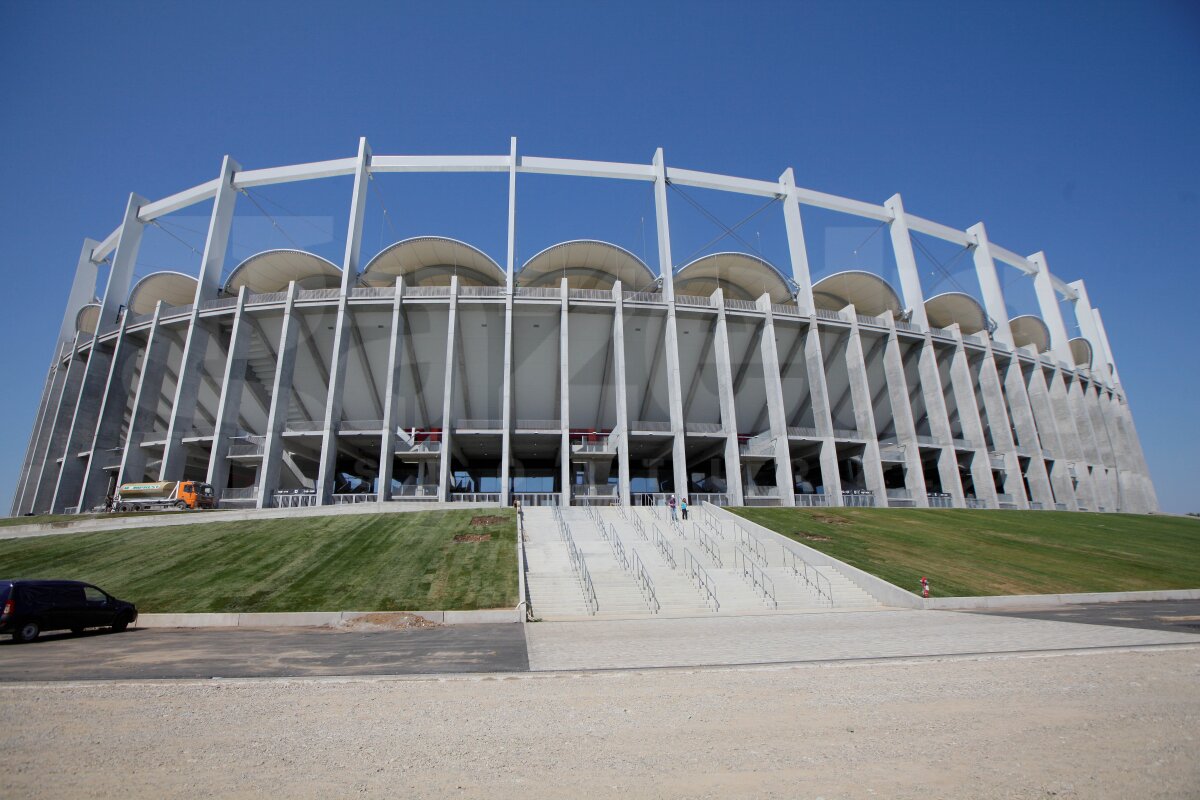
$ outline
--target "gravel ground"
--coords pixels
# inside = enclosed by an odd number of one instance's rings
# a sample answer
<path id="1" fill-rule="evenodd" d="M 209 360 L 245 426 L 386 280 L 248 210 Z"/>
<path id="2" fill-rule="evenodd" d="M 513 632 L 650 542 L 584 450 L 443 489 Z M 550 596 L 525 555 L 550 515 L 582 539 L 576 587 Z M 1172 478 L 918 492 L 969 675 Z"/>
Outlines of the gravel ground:
<path id="1" fill-rule="evenodd" d="M 1104 798 L 1200 797 L 1200 646 L 1149 651 L 732 669 L 581 673 L 430 679 L 294 679 L 257 681 L 0 685 L 0 795 L 8 797 L 388 797 L 669 797 Z"/>

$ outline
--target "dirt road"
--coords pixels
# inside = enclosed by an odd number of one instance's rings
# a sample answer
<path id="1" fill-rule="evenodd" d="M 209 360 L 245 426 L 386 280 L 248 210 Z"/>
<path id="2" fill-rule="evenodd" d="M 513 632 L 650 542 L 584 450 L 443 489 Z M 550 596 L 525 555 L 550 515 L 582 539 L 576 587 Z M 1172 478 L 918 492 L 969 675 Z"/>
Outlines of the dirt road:
<path id="1" fill-rule="evenodd" d="M 9 684 L 0 686 L 0 795 L 30 797 L 427 797 L 687 797 L 1110 798 L 1200 796 L 1200 646 L 1147 651 L 758 668 L 457 677 L 445 679 L 288 680 L 127 684 Z"/>

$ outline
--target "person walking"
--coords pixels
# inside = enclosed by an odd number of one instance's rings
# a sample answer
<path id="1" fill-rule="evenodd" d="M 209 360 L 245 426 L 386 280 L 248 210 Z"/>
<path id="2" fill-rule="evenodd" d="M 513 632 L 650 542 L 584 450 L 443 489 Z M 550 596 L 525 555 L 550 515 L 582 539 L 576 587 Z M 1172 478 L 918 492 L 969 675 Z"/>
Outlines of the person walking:
<path id="1" fill-rule="evenodd" d="M 686 498 L 681 498 L 680 503 L 681 516 L 683 521 L 688 521 L 688 504 Z"/>
<path id="2" fill-rule="evenodd" d="M 675 496 L 671 494 L 668 501 L 668 506 L 670 510 L 670 518 L 672 522 L 677 521 L 677 504 Z"/>

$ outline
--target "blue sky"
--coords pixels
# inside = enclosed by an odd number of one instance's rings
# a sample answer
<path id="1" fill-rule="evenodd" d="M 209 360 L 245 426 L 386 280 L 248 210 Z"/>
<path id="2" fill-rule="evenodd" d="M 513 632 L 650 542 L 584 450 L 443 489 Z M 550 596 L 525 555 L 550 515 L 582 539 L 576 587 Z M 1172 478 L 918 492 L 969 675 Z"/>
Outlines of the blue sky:
<path id="1" fill-rule="evenodd" d="M 1069 281 L 1082 277 L 1104 318 L 1164 511 L 1200 511 L 1196 298 L 1200 293 L 1200 7 L 1193 3 L 485 3 L 0 3 L 0 205 L 10 305 L 2 321 L 5 374 L 0 399 L 0 507 L 7 508 L 81 241 L 113 230 L 131 190 L 153 199 L 215 177 L 224 153 L 254 168 L 352 155 L 363 134 L 377 153 L 503 153 L 515 134 L 524 154 L 645 162 L 660 145 L 676 166 L 767 179 L 792 166 L 800 185 L 877 203 L 900 191 L 909 211 L 962 229 L 983 219 L 993 241 L 1023 254 L 1044 250 L 1054 272 Z M 505 188 L 499 176 L 390 176 L 375 182 L 364 238 L 366 255 L 405 235 L 440 232 L 465 239 L 503 260 Z M 583 236 L 608 239 L 654 259 L 652 203 L 646 186 L 528 176 L 519 187 L 518 263 L 553 242 Z M 258 248 L 296 243 L 340 256 L 349 183 L 264 188 L 256 197 L 285 233 L 242 198 L 228 266 Z M 891 270 L 887 237 L 854 220 L 812 211 L 805 220 L 816 275 L 852 264 Z M 148 230 L 138 270 L 194 268 L 205 222 L 199 206 Z M 781 211 L 770 207 L 712 249 L 756 249 L 784 264 Z M 936 265 L 920 252 L 926 289 L 975 288 L 969 259 L 953 247 L 925 242 Z M 671 196 L 674 256 L 680 262 L 721 233 L 681 196 Z M 688 190 L 693 199 L 730 225 L 757 210 L 762 201 Z M 1003 273 L 1013 312 L 1032 311 L 1033 290 L 1019 274 Z"/>

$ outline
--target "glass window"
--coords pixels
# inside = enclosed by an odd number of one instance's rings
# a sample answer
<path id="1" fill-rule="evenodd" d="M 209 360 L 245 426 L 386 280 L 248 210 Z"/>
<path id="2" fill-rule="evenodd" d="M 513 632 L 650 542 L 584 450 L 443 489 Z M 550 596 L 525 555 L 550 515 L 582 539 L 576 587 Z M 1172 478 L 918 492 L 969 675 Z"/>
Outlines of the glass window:
<path id="1" fill-rule="evenodd" d="M 103 603 L 107 601 L 107 597 L 104 592 L 93 586 L 85 586 L 83 591 L 86 600 L 90 603 Z"/>

